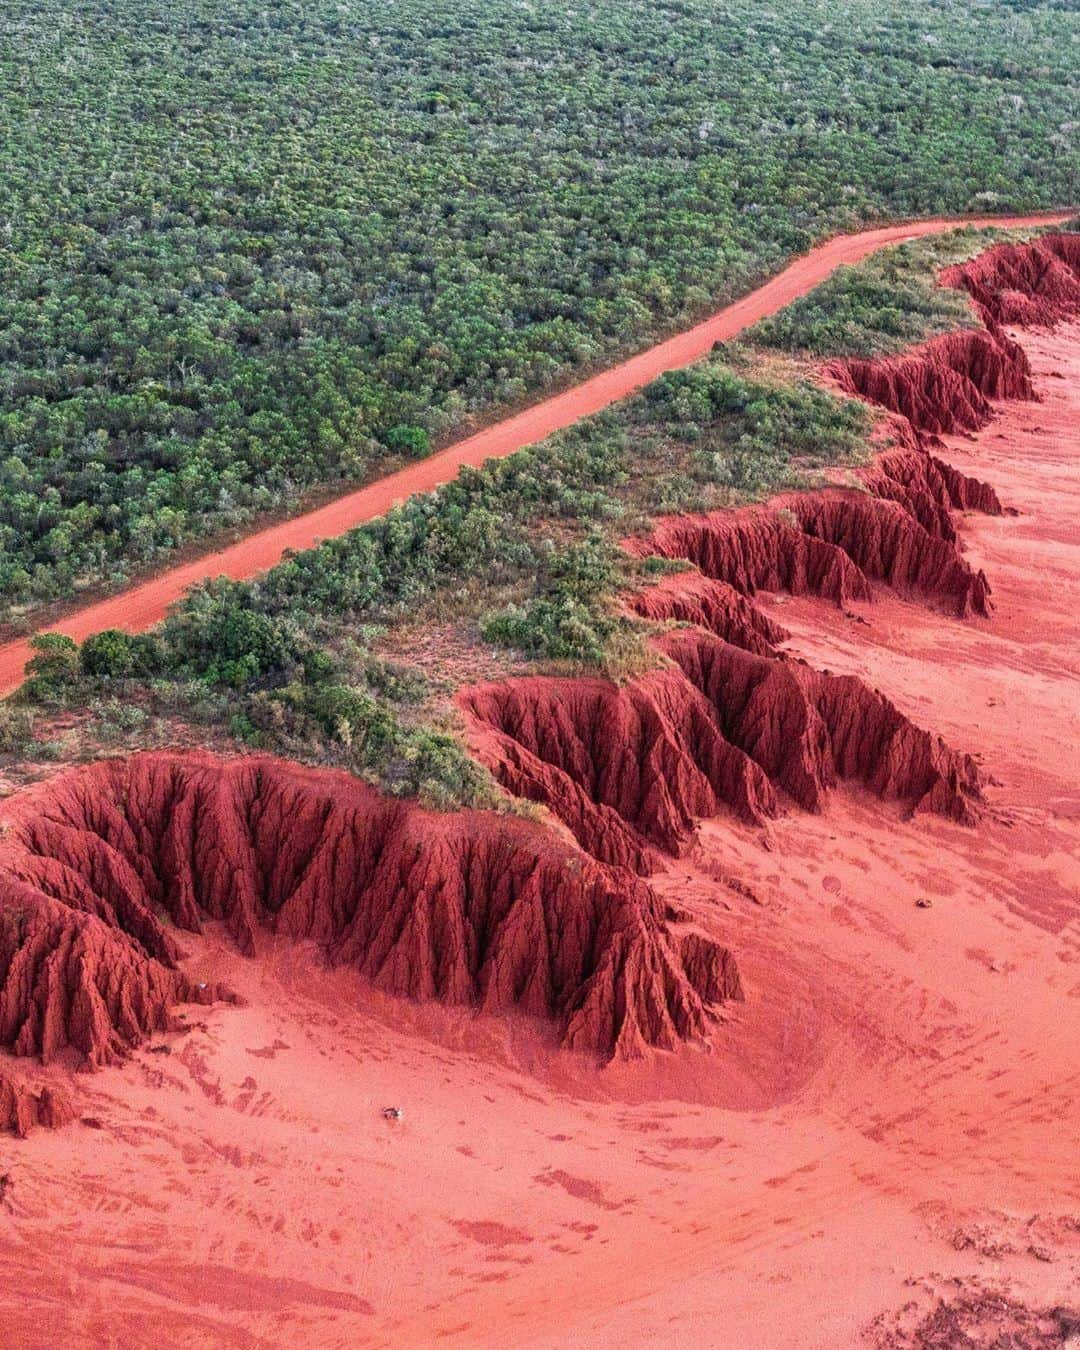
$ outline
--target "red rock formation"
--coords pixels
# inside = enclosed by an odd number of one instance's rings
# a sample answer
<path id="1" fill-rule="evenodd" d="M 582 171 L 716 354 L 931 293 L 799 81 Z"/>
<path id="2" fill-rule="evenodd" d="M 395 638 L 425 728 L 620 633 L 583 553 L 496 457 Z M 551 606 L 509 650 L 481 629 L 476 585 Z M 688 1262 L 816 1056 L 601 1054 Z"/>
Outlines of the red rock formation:
<path id="1" fill-rule="evenodd" d="M 649 535 L 624 541 L 624 548 L 637 556 L 656 555 L 693 562 L 705 576 L 723 582 L 749 597 L 761 590 L 816 595 L 845 605 L 852 599 L 871 599 L 869 584 L 852 560 L 840 549 L 803 531 L 797 522 L 764 507 L 745 510 L 661 519 Z"/>
<path id="2" fill-rule="evenodd" d="M 972 823 L 980 793 L 978 770 L 970 757 L 950 751 L 940 739 L 914 726 L 889 700 L 854 677 L 837 677 L 818 672 L 799 662 L 762 657 L 693 631 L 667 633 L 658 644 L 711 705 L 723 736 L 759 764 L 770 780 L 810 811 L 821 809 L 825 792 L 842 779 L 860 782 L 881 798 L 902 801 L 914 810 L 929 810 L 961 822 Z"/>
<path id="3" fill-rule="evenodd" d="M 933 536 L 955 543 L 956 531 L 951 516 L 951 510 L 976 511 L 991 515 L 1002 515 L 1002 505 L 992 486 L 964 474 L 942 460 L 928 453 L 909 449 L 898 449 L 882 452 L 871 467 L 861 472 L 861 480 L 872 496 L 895 501 Z"/>
<path id="4" fill-rule="evenodd" d="M 776 497 L 766 508 L 664 519 L 646 536 L 625 541 L 626 549 L 636 555 L 688 559 L 707 577 L 750 597 L 759 589 L 818 595 L 845 606 L 851 599 L 872 599 L 870 580 L 885 582 L 901 592 L 940 602 L 957 615 L 988 614 L 990 589 L 984 574 L 972 570 L 956 548 L 950 509 L 982 509 L 997 515 L 1002 507 L 991 487 L 962 474 L 924 450 L 902 447 L 884 452 L 862 476 L 862 491 L 838 488 Z M 682 606 L 672 600 L 681 577 L 668 579 L 654 601 L 647 590 L 629 603 L 640 613 L 693 620 L 752 651 L 776 642 L 745 611 L 726 598 L 728 590 L 699 598 L 694 581 Z"/>
<path id="5" fill-rule="evenodd" d="M 988 615 L 990 588 L 984 573 L 974 571 L 958 551 L 952 539 L 943 539 L 929 532 L 901 503 L 850 490 L 831 489 L 820 492 L 793 495 L 776 503 L 792 512 L 806 534 L 841 550 L 850 559 L 862 577 L 884 582 L 901 594 L 919 596 L 942 603 L 959 616 Z"/>
<path id="6" fill-rule="evenodd" d="M 917 430 L 938 434 L 967 430 L 974 431 L 986 424 L 992 414 L 991 399 L 1035 398 L 1030 369 L 1022 349 L 999 330 L 969 329 L 938 336 L 903 356 L 873 359 L 847 359 L 830 362 L 824 370 L 843 390 L 905 416 Z"/>
<path id="7" fill-rule="evenodd" d="M 785 630 L 766 615 L 745 596 L 728 583 L 704 576 L 701 572 L 690 570 L 670 575 L 628 598 L 627 605 L 632 613 L 655 622 L 671 621 L 695 625 L 747 650 L 765 655 L 773 654 L 775 645 L 789 637 Z"/>
<path id="8" fill-rule="evenodd" d="M 1023 245 L 998 245 L 967 262 L 945 269 L 940 276 L 942 285 L 967 290 L 988 327 L 1005 324 L 1024 326 L 1049 325 L 1080 314 L 1080 233 L 1048 234 Z"/>
<path id="9" fill-rule="evenodd" d="M 775 787 L 783 790 L 805 809 L 820 810 L 825 792 L 841 779 L 857 780 L 879 796 L 965 822 L 972 822 L 980 792 L 975 763 L 915 726 L 885 698 L 856 679 L 821 675 L 798 663 L 745 650 L 694 628 L 665 633 L 655 644 L 675 665 L 620 687 L 604 679 L 523 678 L 466 690 L 459 700 L 474 726 L 483 730 L 477 744 L 491 769 L 509 791 L 545 803 L 590 852 L 646 871 L 651 861 L 642 841 L 676 856 L 693 840 L 696 818 L 715 815 L 726 805 L 745 821 L 757 823 L 776 813 Z"/>
<path id="10" fill-rule="evenodd" d="M 331 963 L 349 965 L 387 993 L 553 1019 L 566 1046 L 625 1057 L 650 1046 L 670 1047 L 707 1029 L 712 1001 L 739 996 L 738 976 L 727 952 L 699 935 L 691 940 L 671 928 L 672 915 L 646 884 L 585 857 L 535 826 L 475 811 L 442 816 L 380 795 L 346 774 L 309 770 L 265 757 L 223 761 L 208 755 L 147 753 L 74 771 L 4 803 L 0 821 L 0 1045 L 45 1059 L 70 1046 L 91 1066 L 115 1059 L 155 1030 L 171 1026 L 175 1002 L 219 998 L 222 991 L 195 986 L 177 967 L 181 949 L 167 927 L 196 932 L 206 918 L 220 919 L 244 952 L 254 952 L 259 929 L 317 942 Z"/>
<path id="11" fill-rule="evenodd" d="M 74 1121 L 74 1111 L 66 1095 L 47 1085 L 36 1088 L 0 1070 L 0 1132 L 14 1132 L 19 1138 L 25 1138 L 36 1128 L 57 1129 Z"/>
<path id="12" fill-rule="evenodd" d="M 524 678 L 464 690 L 459 701 L 473 723 L 489 733 L 478 741 L 479 753 L 509 792 L 545 803 L 593 856 L 647 873 L 651 865 L 644 842 L 678 856 L 693 838 L 696 818 L 717 814 L 725 804 L 742 820 L 757 824 L 776 811 L 773 789 L 755 764 L 718 734 L 711 710 L 674 670 L 654 671 L 623 687 L 603 678 Z"/>

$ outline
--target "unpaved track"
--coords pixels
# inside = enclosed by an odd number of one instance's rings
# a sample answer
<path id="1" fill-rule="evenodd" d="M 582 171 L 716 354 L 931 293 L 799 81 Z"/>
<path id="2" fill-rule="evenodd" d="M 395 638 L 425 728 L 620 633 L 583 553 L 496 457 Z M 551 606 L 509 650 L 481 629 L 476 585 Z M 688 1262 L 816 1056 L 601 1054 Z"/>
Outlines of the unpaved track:
<path id="1" fill-rule="evenodd" d="M 884 246 L 962 226 L 1020 227 L 1063 222 L 1073 213 L 931 219 L 834 237 L 794 261 L 772 280 L 697 325 L 569 389 L 490 426 L 417 463 L 307 513 L 256 532 L 232 546 L 181 565 L 104 600 L 75 611 L 43 630 L 67 634 L 78 641 L 110 627 L 137 633 L 151 627 L 189 588 L 211 576 L 246 578 L 275 565 L 287 550 L 303 550 L 387 512 L 395 503 L 450 481 L 462 466 L 479 466 L 484 460 L 506 456 L 607 407 L 670 370 L 681 368 L 705 356 L 717 341 L 727 341 L 762 318 L 772 315 L 822 282 L 839 266 L 855 263 Z M 31 651 L 28 640 L 22 639 L 0 646 L 0 697 L 20 684 Z"/>

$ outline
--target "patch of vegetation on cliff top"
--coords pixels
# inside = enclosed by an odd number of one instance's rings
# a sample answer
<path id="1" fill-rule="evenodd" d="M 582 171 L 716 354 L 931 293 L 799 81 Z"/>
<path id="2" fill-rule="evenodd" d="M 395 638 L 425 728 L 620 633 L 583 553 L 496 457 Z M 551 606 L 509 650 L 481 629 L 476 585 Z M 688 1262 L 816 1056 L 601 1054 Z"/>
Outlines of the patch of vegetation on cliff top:
<path id="1" fill-rule="evenodd" d="M 1075 6 L 972 4 L 956 0 L 810 0 L 763 7 L 752 0 L 605 0 L 577 5 L 414 0 L 230 0 L 6 0 L 0 32 L 0 358 L 0 619 L 101 581 L 109 586 L 208 531 L 240 527 L 257 513 L 295 505 L 307 488 L 368 480 L 484 414 L 739 294 L 825 233 L 888 217 L 1055 206 L 1075 191 Z"/>
<path id="2" fill-rule="evenodd" d="M 466 755 L 455 735 L 450 699 L 456 680 L 543 663 L 563 669 L 596 668 L 619 677 L 649 662 L 642 625 L 619 612 L 616 595 L 651 570 L 618 549 L 618 539 L 656 514 L 675 509 L 712 509 L 801 484 L 822 465 L 859 458 L 872 422 L 866 410 L 797 378 L 798 368 L 775 358 L 763 363 L 737 347 L 719 358 L 661 377 L 641 394 L 538 445 L 464 473 L 434 493 L 412 498 L 386 516 L 286 560 L 251 583 L 218 579 L 194 590 L 154 632 L 134 637 L 108 631 L 77 645 L 53 634 L 40 638 L 22 698 L 31 705 L 77 707 L 104 701 L 104 738 L 111 749 L 124 739 L 114 706 L 117 696 L 228 731 L 238 741 L 317 762 L 347 765 L 393 793 L 418 794 L 435 804 L 493 804 L 499 797 L 487 777 Z M 477 652 L 451 673 L 444 652 L 421 664 L 409 650 L 413 634 L 433 625 L 464 632 Z M 129 727 L 133 744 L 145 733 L 141 723 Z"/>
<path id="3" fill-rule="evenodd" d="M 818 356 L 873 356 L 894 354 L 941 333 L 979 325 L 966 293 L 938 285 L 937 274 L 947 266 L 965 261 L 1001 240 L 1029 237 L 1028 233 L 965 229 L 919 239 L 875 253 L 854 265 L 839 268 L 826 281 L 773 316 L 758 323 L 747 335 L 748 340 L 784 351 Z"/>
<path id="4" fill-rule="evenodd" d="M 659 515 L 724 508 L 813 483 L 820 468 L 864 459 L 873 420 L 865 405 L 830 394 L 813 382 L 805 359 L 734 343 L 692 367 L 666 374 L 635 396 L 538 444 L 459 475 L 454 481 L 338 538 L 288 558 L 251 582 L 218 579 L 194 589 L 156 630 L 142 636 L 102 633 L 78 647 L 68 639 L 44 636 L 18 702 L 1 706 L 0 763 L 24 757 L 48 710 L 91 710 L 91 723 L 50 742 L 50 755 L 72 753 L 79 736 L 87 754 L 156 742 L 179 724 L 188 735 L 257 746 L 306 761 L 348 767 L 388 790 L 442 805 L 506 805 L 506 799 L 463 749 L 451 696 L 463 682 L 541 668 L 596 670 L 618 679 L 633 674 L 652 659 L 643 639 L 648 627 L 620 611 L 618 593 L 678 564 L 626 556 L 617 543 Z M 936 269 L 972 255 L 1001 235 L 963 231 L 917 248 L 907 244 L 869 261 L 875 302 L 859 314 L 859 329 L 879 351 L 895 339 L 893 313 L 918 328 Z M 828 282 L 779 316 L 783 333 L 817 332 L 824 356 L 844 352 L 851 330 L 826 326 L 838 308 Z M 971 322 L 969 309 L 950 310 L 947 302 L 933 313 Z"/>

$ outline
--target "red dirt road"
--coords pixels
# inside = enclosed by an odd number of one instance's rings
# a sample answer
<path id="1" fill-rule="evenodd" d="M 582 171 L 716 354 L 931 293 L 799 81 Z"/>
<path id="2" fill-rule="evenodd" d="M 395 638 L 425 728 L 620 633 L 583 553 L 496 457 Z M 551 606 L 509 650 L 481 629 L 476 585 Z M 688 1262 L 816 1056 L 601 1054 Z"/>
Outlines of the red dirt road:
<path id="1" fill-rule="evenodd" d="M 670 370 L 680 368 L 705 356 L 717 341 L 727 341 L 762 318 L 772 315 L 822 282 L 838 267 L 855 263 L 882 247 L 961 226 L 1032 226 L 1069 220 L 1071 212 L 1014 217 L 998 216 L 924 220 L 834 237 L 796 260 L 766 284 L 697 325 L 569 389 L 490 426 L 417 463 L 307 513 L 256 532 L 232 546 L 181 565 L 122 592 L 67 615 L 43 631 L 64 633 L 78 640 L 111 627 L 137 633 L 155 624 L 188 589 L 211 576 L 246 578 L 275 565 L 287 550 L 303 550 L 387 512 L 394 504 L 451 480 L 462 466 L 478 466 L 487 459 L 504 457 L 612 404 Z M 31 653 L 28 640 L 22 639 L 0 646 L 0 697 L 17 688 Z"/>

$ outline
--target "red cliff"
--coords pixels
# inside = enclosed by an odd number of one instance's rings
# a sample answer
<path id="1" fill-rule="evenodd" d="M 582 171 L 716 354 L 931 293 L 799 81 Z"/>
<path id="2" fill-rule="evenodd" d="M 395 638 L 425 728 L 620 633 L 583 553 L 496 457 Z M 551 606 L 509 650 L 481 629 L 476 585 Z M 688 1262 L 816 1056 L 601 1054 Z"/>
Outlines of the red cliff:
<path id="1" fill-rule="evenodd" d="M 36 1128 L 54 1129 L 61 1128 L 74 1120 L 74 1112 L 70 1101 L 64 1093 L 48 1085 L 33 1086 L 0 1070 L 0 1132 L 12 1132 L 24 1139 Z"/>
<path id="2" fill-rule="evenodd" d="M 713 1001 L 739 995 L 738 975 L 728 953 L 707 938 L 673 928 L 674 917 L 646 884 L 585 857 L 537 826 L 476 811 L 442 815 L 381 796 L 345 773 L 309 770 L 264 756 L 224 761 L 208 755 L 149 753 L 78 769 L 8 801 L 0 813 L 0 1044 L 18 1054 L 50 1058 L 69 1048 L 91 1066 L 117 1059 L 151 1032 L 173 1026 L 175 1003 L 222 998 L 224 991 L 196 986 L 182 973 L 175 930 L 197 932 L 206 918 L 220 919 L 243 951 L 254 952 L 259 930 L 315 941 L 332 964 L 351 966 L 386 993 L 497 1012 L 513 1009 L 555 1022 L 563 1045 L 606 1055 L 633 1055 L 650 1046 L 672 1047 L 707 1030 Z"/>
<path id="3" fill-rule="evenodd" d="M 937 336 L 904 356 L 870 359 L 854 358 L 829 362 L 824 371 L 846 392 L 905 416 L 917 430 L 937 434 L 978 430 L 992 415 L 991 399 L 1034 398 L 1030 368 L 1021 348 L 1000 331 L 969 329 Z"/>
<path id="4" fill-rule="evenodd" d="M 1000 245 L 965 263 L 948 268 L 939 277 L 943 285 L 968 291 L 988 326 L 1007 324 L 1022 326 L 1048 325 L 1080 315 L 1080 233 L 1047 234 L 1024 245 Z"/>
<path id="5" fill-rule="evenodd" d="M 764 655 L 772 654 L 776 645 L 788 637 L 786 631 L 731 585 L 691 569 L 673 574 L 629 597 L 626 605 L 633 614 L 658 623 L 669 622 L 693 624 L 740 647 Z"/>
<path id="6" fill-rule="evenodd" d="M 937 603 L 960 616 L 989 613 L 990 588 L 984 575 L 971 569 L 958 550 L 951 509 L 979 509 L 998 514 L 1002 507 L 991 487 L 962 474 L 925 450 L 900 447 L 883 453 L 861 477 L 860 489 L 832 487 L 816 492 L 792 493 L 773 499 L 767 507 L 662 519 L 648 535 L 625 540 L 625 548 L 637 556 L 656 555 L 693 562 L 704 575 L 748 597 L 761 590 L 817 595 L 841 604 L 872 598 L 871 581 L 883 582 L 904 594 Z M 714 624 L 694 597 L 679 612 L 667 596 L 678 590 L 678 575 L 664 582 L 666 594 L 653 603 L 645 592 L 630 603 L 640 614 L 700 621 L 690 610 L 698 609 L 707 621 L 702 625 L 751 650 L 760 650 L 765 633 L 742 610 L 710 598 L 709 613 L 719 615 Z"/>

